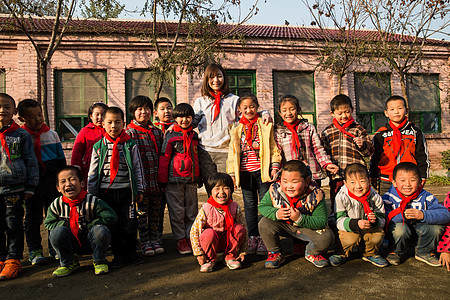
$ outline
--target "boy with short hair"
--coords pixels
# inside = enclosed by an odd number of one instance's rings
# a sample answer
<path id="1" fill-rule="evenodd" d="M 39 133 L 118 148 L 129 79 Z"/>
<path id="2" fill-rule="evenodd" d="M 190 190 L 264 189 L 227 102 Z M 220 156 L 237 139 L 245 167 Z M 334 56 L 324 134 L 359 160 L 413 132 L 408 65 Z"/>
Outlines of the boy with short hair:
<path id="1" fill-rule="evenodd" d="M 404 162 L 411 162 L 417 164 L 423 177 L 424 182 L 429 176 L 429 172 L 430 162 L 425 137 L 419 128 L 413 123 L 408 120 L 408 109 L 406 101 L 403 97 L 395 95 L 387 99 L 385 105 L 385 115 L 389 120 L 388 124 L 378 130 L 373 139 L 375 150 L 370 163 L 370 173 L 373 185 L 376 186 L 378 180 L 380 180 L 379 194 L 382 195 L 390 189 L 391 185 L 393 168 L 399 163 Z"/>
<path id="2" fill-rule="evenodd" d="M 109 107 L 105 112 L 105 116 L 103 120 L 103 127 L 105 131 L 104 137 L 94 145 L 89 173 L 88 186 L 88 192 L 100 198 L 113 208 L 118 217 L 118 222 L 110 227 L 111 235 L 111 246 L 114 257 L 111 267 L 120 269 L 126 261 L 137 265 L 144 261 L 136 251 L 137 241 L 136 204 L 142 201 L 145 188 L 145 181 L 143 177 L 143 168 L 138 146 L 124 130 L 124 113 L 119 107 Z"/>
<path id="3" fill-rule="evenodd" d="M 41 105 L 37 101 L 30 99 L 25 99 L 19 102 L 18 107 L 19 120 L 25 123 L 22 127 L 30 134 L 34 143 L 34 151 L 39 164 L 39 183 L 34 196 L 25 202 L 26 209 L 25 222 L 24 221 L 26 240 L 29 251 L 29 260 L 32 265 L 38 265 L 46 262 L 42 252 L 40 229 L 43 219 L 43 211 L 45 216 L 50 204 L 59 194 L 55 184 L 57 171 L 66 165 L 66 160 L 58 134 L 47 126 L 44 122 Z M 50 240 L 48 240 L 48 247 L 50 256 L 55 257 L 56 254 L 51 245 Z"/>
<path id="4" fill-rule="evenodd" d="M 431 266 L 440 266 L 439 260 L 434 253 L 440 236 L 444 229 L 444 225 L 450 222 L 450 212 L 439 202 L 435 196 L 423 189 L 421 171 L 417 165 L 411 162 L 401 162 L 394 168 L 392 178 L 393 178 L 392 185 L 388 193 L 383 195 L 383 199 L 385 208 L 387 229 L 386 234 L 389 240 L 390 246 L 393 250 L 386 258 L 393 265 L 399 265 L 404 258 L 406 251 L 406 244 L 413 236 L 417 236 L 417 243 L 415 247 L 415 258 L 420 261 L 424 262 Z"/>
<path id="5" fill-rule="evenodd" d="M 349 164 L 358 163 L 366 166 L 365 157 L 370 157 L 374 151 L 372 144 L 364 127 L 355 121 L 352 116 L 353 110 L 353 105 L 351 100 L 348 96 L 340 94 L 334 97 L 330 103 L 331 111 L 333 118 L 333 123 L 325 128 L 322 134 L 322 142 L 325 149 L 331 157 L 332 162 L 341 169 L 335 174 L 331 174 L 330 179 L 330 197 L 332 210 L 334 210 L 335 197 L 343 185 L 343 171 Z"/>
<path id="6" fill-rule="evenodd" d="M 277 268 L 285 261 L 281 253 L 280 236 L 292 237 L 298 239 L 308 242 L 305 254 L 305 259 L 311 262 L 317 267 L 324 267 L 328 265 L 328 261 L 320 254 L 327 250 L 332 244 L 334 240 L 334 236 L 331 230 L 327 226 L 327 210 L 323 192 L 311 183 L 312 174 L 308 167 L 302 162 L 297 160 L 290 160 L 282 167 L 281 180 L 272 184 L 268 192 L 261 201 L 258 208 L 260 214 L 263 216 L 259 223 L 259 231 L 268 251 L 268 258 L 265 264 L 265 268 Z"/>
<path id="7" fill-rule="evenodd" d="M 110 233 L 107 227 L 113 224 L 117 221 L 117 215 L 105 202 L 90 194 L 85 191 L 85 183 L 80 169 L 74 166 L 65 166 L 57 172 L 56 179 L 56 186 L 58 190 L 62 195 L 54 200 L 49 207 L 45 221 L 45 226 L 50 232 L 50 239 L 60 259 L 60 267 L 53 272 L 53 277 L 63 277 L 67 276 L 80 267 L 79 261 L 74 253 L 80 254 L 93 253 L 93 263 L 96 276 L 97 275 L 107 274 L 109 271 L 106 258 L 110 240 Z"/>
<path id="8" fill-rule="evenodd" d="M 165 132 L 174 122 L 173 123 L 172 111 L 173 107 L 172 103 L 168 98 L 164 97 L 160 97 L 155 101 L 154 106 L 155 109 L 153 113 L 155 118 L 159 121 L 158 122 L 154 122 L 154 125 L 165 133 Z"/>
<path id="9" fill-rule="evenodd" d="M 151 119 L 153 112 L 153 105 L 149 97 L 140 95 L 133 98 L 129 104 L 129 112 L 132 117 L 132 121 L 127 127 L 126 131 L 139 147 L 146 184 L 146 189 L 144 193 L 143 201 L 137 204 L 138 210 L 138 214 L 137 218 L 139 235 L 141 244 L 141 251 L 143 255 L 148 256 L 163 253 L 164 251 L 161 245 L 161 240 L 162 236 L 159 236 L 158 231 L 159 225 L 163 220 L 160 215 L 162 200 L 161 192 L 158 185 L 157 177 L 159 162 L 159 155 L 161 152 L 163 137 L 163 132 L 152 124 Z"/>
<path id="10" fill-rule="evenodd" d="M 16 123 L 12 118 L 17 111 L 14 99 L 9 95 L 4 93 L 0 93 L 0 140 L 1 144 L 0 153 L 0 280 L 12 279 L 16 277 L 21 269 L 20 259 L 22 258 L 24 246 L 23 213 L 23 202 L 31 198 L 38 184 L 39 178 L 39 169 L 33 148 L 33 142 L 30 135 Z"/>
<path id="11" fill-rule="evenodd" d="M 386 267 L 389 263 L 379 255 L 378 250 L 383 240 L 384 235 L 385 215 L 382 197 L 371 187 L 368 171 L 366 167 L 360 164 L 356 163 L 347 166 L 344 172 L 344 187 L 342 187 L 336 196 L 335 209 L 339 239 L 337 254 L 330 257 L 329 259 L 331 266 L 338 266 L 348 258 L 350 253 L 363 239 L 365 242 L 365 251 L 363 256 L 363 260 L 368 261 L 378 267 Z"/>

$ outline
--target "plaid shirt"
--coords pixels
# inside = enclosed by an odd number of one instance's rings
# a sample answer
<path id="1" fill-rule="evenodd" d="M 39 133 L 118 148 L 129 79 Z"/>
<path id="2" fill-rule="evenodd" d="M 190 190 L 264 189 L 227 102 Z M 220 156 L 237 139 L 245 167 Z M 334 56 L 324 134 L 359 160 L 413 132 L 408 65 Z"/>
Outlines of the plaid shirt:
<path id="1" fill-rule="evenodd" d="M 157 179 L 159 156 L 161 152 L 162 143 L 163 139 L 163 132 L 159 129 L 152 125 L 148 127 L 153 130 L 151 131 L 155 137 L 158 149 L 156 149 L 154 144 L 152 140 L 147 133 L 139 131 L 135 129 L 128 127 L 125 132 L 128 133 L 138 146 L 141 157 L 147 187 L 146 192 L 158 192 L 159 190 Z M 133 119 L 134 124 L 142 127 L 143 126 Z"/>
<path id="2" fill-rule="evenodd" d="M 364 143 L 361 149 L 357 146 L 352 137 L 345 135 L 337 128 L 332 124 L 326 127 L 322 134 L 322 142 L 325 149 L 330 156 L 334 164 L 336 164 L 340 169 L 336 175 L 332 175 L 332 179 L 342 178 L 344 169 L 349 165 L 353 163 L 359 163 L 367 167 L 367 164 L 363 157 L 369 157 L 374 153 L 374 148 L 365 129 L 358 123 L 354 122 L 345 130 L 356 136 L 362 138 Z"/>
<path id="3" fill-rule="evenodd" d="M 295 160 L 300 160 L 309 166 L 313 175 L 314 179 L 319 180 L 326 177 L 326 173 L 322 168 L 331 163 L 330 157 L 326 152 L 322 145 L 318 134 L 315 127 L 306 120 L 302 120 L 297 127 L 297 131 L 301 146 L 298 154 L 293 147 L 295 147 L 291 131 L 285 126 L 281 124 L 275 125 L 275 139 L 279 148 L 283 153 L 283 157 L 284 161 Z"/>

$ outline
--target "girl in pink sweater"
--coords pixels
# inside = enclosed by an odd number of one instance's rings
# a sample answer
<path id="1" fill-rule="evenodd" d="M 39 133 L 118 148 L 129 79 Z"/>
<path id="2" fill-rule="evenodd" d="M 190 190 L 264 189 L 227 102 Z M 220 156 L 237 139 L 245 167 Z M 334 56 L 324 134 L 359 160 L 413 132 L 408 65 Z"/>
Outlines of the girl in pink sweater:
<path id="1" fill-rule="evenodd" d="M 450 270 L 450 224 L 447 224 L 446 228 L 441 240 L 438 245 L 437 249 L 440 254 L 440 261 L 441 265 L 445 267 L 449 272 Z M 447 195 L 446 199 L 444 201 L 444 206 L 448 209 L 450 210 L 450 192 L 448 192 Z"/>
<path id="2" fill-rule="evenodd" d="M 93 146 L 96 142 L 100 140 L 103 135 L 102 121 L 105 111 L 108 106 L 101 102 L 97 102 L 90 106 L 88 113 L 88 117 L 90 121 L 88 125 L 81 129 L 76 138 L 72 152 L 71 165 L 77 166 L 81 169 L 83 176 L 84 180 L 87 180 L 87 175 L 89 170 Z"/>

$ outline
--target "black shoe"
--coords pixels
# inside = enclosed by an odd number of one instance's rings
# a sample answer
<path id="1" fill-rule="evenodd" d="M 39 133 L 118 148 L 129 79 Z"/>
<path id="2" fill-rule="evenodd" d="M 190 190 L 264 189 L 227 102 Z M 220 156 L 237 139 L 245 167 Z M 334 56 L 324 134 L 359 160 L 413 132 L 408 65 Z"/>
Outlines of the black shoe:
<path id="1" fill-rule="evenodd" d="M 129 257 L 129 261 L 131 264 L 138 265 L 144 263 L 144 260 L 141 255 L 137 252 L 134 253 L 130 255 L 132 256 Z"/>
<path id="2" fill-rule="evenodd" d="M 110 263 L 110 267 L 114 269 L 118 269 L 123 267 L 124 266 L 124 262 L 123 258 L 119 257 L 114 257 L 113 261 Z"/>

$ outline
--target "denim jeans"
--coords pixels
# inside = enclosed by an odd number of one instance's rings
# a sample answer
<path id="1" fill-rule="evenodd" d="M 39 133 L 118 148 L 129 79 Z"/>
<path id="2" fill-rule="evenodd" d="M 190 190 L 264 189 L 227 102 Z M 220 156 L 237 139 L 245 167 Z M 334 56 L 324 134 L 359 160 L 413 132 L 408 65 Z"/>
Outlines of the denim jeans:
<path id="1" fill-rule="evenodd" d="M 259 236 L 258 223 L 258 205 L 261 200 L 269 189 L 271 183 L 267 182 L 263 183 L 261 179 L 261 171 L 250 172 L 244 171 L 240 171 L 241 188 L 244 202 L 245 217 L 248 229 L 248 236 Z"/>
<path id="2" fill-rule="evenodd" d="M 424 254 L 432 252 L 436 250 L 436 246 L 440 236 L 444 229 L 444 225 L 435 225 L 420 223 L 409 224 L 405 223 L 394 223 L 389 225 L 388 230 L 386 234 L 389 240 L 392 251 L 399 255 L 404 255 L 406 252 L 406 243 L 413 237 L 417 237 L 417 243 L 414 251 L 419 254 Z"/>
<path id="3" fill-rule="evenodd" d="M 18 193 L 4 194 L 0 196 L 0 261 L 4 261 L 7 259 L 20 259 L 23 257 L 24 243 L 24 238 L 23 217 L 24 213 L 23 206 L 23 191 Z"/>
<path id="4" fill-rule="evenodd" d="M 81 246 L 69 227 L 63 226 L 59 226 L 50 231 L 50 239 L 53 246 L 60 258 L 60 266 L 70 266 L 74 261 L 74 254 L 83 254 L 92 253 L 94 262 L 99 263 L 105 262 L 110 241 L 110 233 L 108 228 L 104 225 L 94 225 L 89 231 L 85 237 L 80 237 Z"/>

